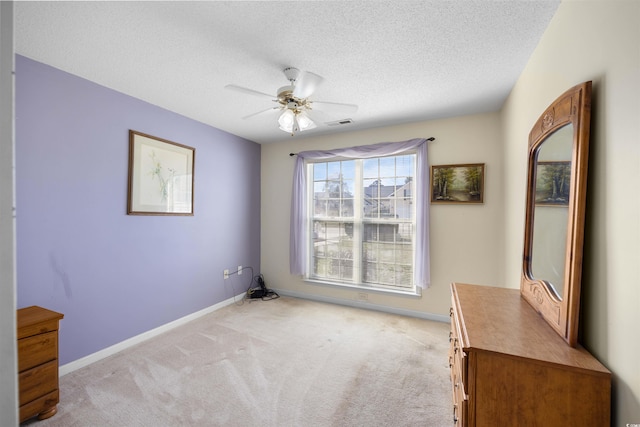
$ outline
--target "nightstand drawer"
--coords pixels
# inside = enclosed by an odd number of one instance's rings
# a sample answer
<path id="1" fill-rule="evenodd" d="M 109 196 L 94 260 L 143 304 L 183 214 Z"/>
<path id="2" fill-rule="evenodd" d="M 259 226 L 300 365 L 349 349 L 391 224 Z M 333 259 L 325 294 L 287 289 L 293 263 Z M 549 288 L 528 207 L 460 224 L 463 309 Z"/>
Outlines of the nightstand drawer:
<path id="1" fill-rule="evenodd" d="M 54 331 L 18 340 L 18 353 L 20 356 L 18 359 L 18 373 L 28 369 L 53 360 L 57 358 L 58 353 L 57 342 L 57 331 Z"/>
<path id="2" fill-rule="evenodd" d="M 23 405 L 50 392 L 57 390 L 58 386 L 58 364 L 56 359 L 52 361 L 25 371 L 18 375 L 19 391 L 19 404 Z"/>
<path id="3" fill-rule="evenodd" d="M 51 411 L 52 407 L 55 410 L 56 406 L 59 401 L 59 390 L 55 390 L 28 403 L 20 406 L 19 411 L 20 423 L 32 417 L 36 414 L 46 413 L 46 411 Z M 46 416 L 40 419 L 48 418 Z"/>

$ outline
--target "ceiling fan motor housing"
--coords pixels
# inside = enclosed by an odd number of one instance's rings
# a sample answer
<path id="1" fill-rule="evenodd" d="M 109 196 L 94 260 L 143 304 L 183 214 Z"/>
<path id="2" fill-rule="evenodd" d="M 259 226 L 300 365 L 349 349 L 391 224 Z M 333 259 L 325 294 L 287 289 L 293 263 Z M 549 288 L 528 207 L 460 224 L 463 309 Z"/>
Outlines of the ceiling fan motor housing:
<path id="1" fill-rule="evenodd" d="M 278 101 L 282 104 L 285 105 L 289 102 L 289 100 L 293 99 L 293 92 L 294 88 L 293 84 L 288 86 L 284 86 L 278 89 L 277 94 Z"/>
<path id="2" fill-rule="evenodd" d="M 288 67 L 283 70 L 283 71 L 286 77 L 292 84 L 296 81 L 298 77 L 300 72 L 298 68 L 292 67 Z"/>
<path id="3" fill-rule="evenodd" d="M 279 88 L 277 93 L 278 101 L 283 107 L 293 110 L 296 112 L 303 108 L 308 108 L 311 104 L 306 100 L 300 99 L 294 96 L 293 97 L 294 86 L 290 85 Z"/>

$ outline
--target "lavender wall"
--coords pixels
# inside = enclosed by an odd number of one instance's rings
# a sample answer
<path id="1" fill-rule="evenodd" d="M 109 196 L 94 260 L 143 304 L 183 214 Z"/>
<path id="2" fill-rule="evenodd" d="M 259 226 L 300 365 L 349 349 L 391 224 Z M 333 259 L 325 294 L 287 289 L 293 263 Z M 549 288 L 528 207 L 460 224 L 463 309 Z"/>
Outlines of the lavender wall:
<path id="1" fill-rule="evenodd" d="M 16 186 L 17 220 L 17 308 L 38 305 L 63 313 L 60 335 L 60 362 L 67 363 L 241 293 L 250 283 L 250 273 L 223 281 L 222 270 L 251 265 L 259 273 L 260 203 L 260 149 L 259 145 L 21 56 L 16 56 Z M 129 128 L 196 148 L 194 217 L 126 216 Z"/>

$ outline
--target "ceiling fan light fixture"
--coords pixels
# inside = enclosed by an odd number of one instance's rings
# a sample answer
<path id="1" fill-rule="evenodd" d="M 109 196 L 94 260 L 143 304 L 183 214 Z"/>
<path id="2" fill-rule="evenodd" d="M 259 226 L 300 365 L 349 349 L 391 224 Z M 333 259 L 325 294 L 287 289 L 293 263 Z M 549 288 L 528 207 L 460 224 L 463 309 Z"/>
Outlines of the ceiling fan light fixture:
<path id="1" fill-rule="evenodd" d="M 296 118 L 299 128 L 300 131 L 310 130 L 311 129 L 316 128 L 316 125 L 304 111 L 302 111 L 296 115 Z"/>
<path id="2" fill-rule="evenodd" d="M 279 126 L 280 129 L 286 132 L 293 132 L 293 127 L 295 123 L 295 114 L 291 109 L 286 109 L 280 116 L 278 120 Z"/>
<path id="3" fill-rule="evenodd" d="M 278 120 L 280 130 L 293 134 L 296 132 L 300 132 L 318 127 L 304 111 L 297 111 L 293 109 L 286 109 L 280 116 Z"/>

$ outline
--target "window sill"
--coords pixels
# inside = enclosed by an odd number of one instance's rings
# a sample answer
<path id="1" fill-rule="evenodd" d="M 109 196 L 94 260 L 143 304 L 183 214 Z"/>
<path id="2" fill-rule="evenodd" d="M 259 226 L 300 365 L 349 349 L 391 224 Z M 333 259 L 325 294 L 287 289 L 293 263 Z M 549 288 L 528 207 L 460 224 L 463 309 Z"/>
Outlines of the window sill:
<path id="1" fill-rule="evenodd" d="M 335 288 L 351 290 L 361 292 L 376 293 L 378 294 L 409 297 L 422 297 L 422 288 L 406 289 L 407 290 L 399 289 L 393 289 L 376 287 L 364 285 L 355 285 L 324 281 L 308 278 L 302 279 L 309 284 L 333 287 Z"/>

